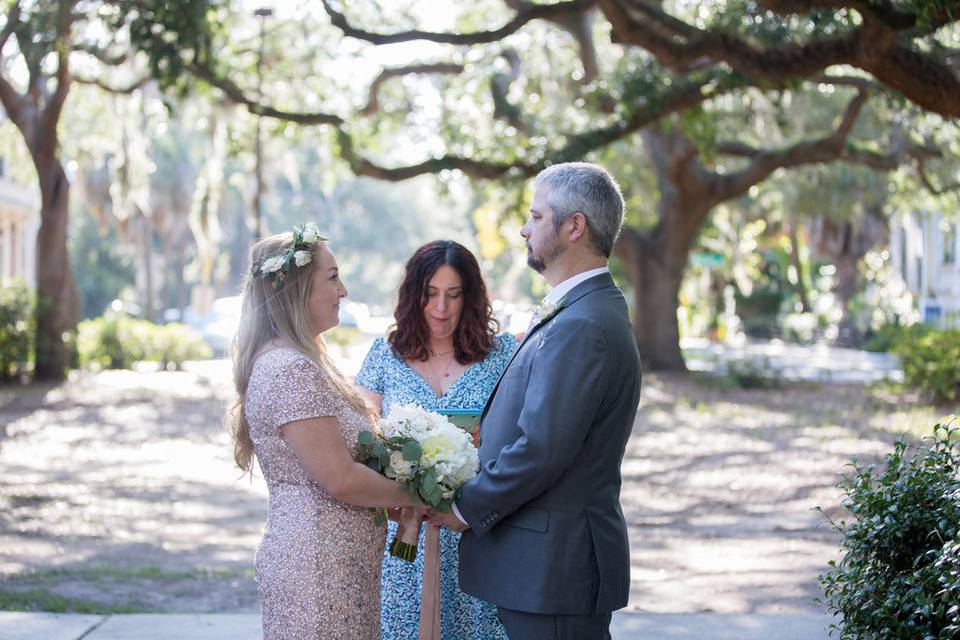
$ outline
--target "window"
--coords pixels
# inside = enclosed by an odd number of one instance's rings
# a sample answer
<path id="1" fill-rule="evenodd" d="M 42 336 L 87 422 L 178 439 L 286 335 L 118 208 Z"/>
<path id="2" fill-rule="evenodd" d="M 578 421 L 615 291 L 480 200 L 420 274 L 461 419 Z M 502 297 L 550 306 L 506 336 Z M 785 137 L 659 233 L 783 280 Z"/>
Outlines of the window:
<path id="1" fill-rule="evenodd" d="M 956 260 L 957 240 L 957 224 L 948 224 L 943 227 L 942 239 L 943 245 L 943 264 L 955 264 Z"/>

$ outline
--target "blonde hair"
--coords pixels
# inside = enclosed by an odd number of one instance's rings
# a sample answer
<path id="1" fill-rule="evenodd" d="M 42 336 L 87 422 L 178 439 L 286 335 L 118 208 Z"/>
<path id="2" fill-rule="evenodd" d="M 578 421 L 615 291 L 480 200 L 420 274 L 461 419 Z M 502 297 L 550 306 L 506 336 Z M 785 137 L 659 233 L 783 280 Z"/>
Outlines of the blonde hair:
<path id="1" fill-rule="evenodd" d="M 252 246 L 250 254 L 250 267 L 244 286 L 239 330 L 232 343 L 233 373 L 237 397 L 228 410 L 226 424 L 233 438 L 235 463 L 246 473 L 252 473 L 254 448 L 244 410 L 245 396 L 255 362 L 265 344 L 274 339 L 282 341 L 314 362 L 326 375 L 335 390 L 341 394 L 353 408 L 373 422 L 373 412 L 359 393 L 342 374 L 329 356 L 322 337 L 314 337 L 310 324 L 307 302 L 311 289 L 312 276 L 319 263 L 320 241 L 314 245 L 314 259 L 307 265 L 296 267 L 292 265 L 281 286 L 275 289 L 272 278 L 254 275 L 254 270 L 267 258 L 284 253 L 294 241 L 293 234 L 288 232 L 263 239 Z"/>

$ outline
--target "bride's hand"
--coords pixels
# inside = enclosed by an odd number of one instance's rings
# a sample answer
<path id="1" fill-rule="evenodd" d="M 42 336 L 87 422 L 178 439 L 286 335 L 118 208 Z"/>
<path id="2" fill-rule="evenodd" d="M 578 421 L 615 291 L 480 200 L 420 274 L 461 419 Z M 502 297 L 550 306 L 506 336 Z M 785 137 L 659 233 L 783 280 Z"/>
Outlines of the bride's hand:
<path id="1" fill-rule="evenodd" d="M 428 505 L 422 502 L 420 502 L 414 507 L 416 511 L 420 516 L 423 519 L 429 518 L 435 511 Z"/>

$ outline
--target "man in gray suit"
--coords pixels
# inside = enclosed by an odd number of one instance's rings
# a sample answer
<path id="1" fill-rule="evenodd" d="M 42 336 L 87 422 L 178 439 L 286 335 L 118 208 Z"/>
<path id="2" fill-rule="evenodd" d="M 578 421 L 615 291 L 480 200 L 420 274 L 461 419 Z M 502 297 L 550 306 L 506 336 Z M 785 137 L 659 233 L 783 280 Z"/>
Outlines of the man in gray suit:
<path id="1" fill-rule="evenodd" d="M 585 163 L 567 163 L 550 167 L 537 175 L 529 219 L 521 231 L 528 250 L 528 265 L 543 275 L 551 287 L 541 317 L 535 320 L 506 368 L 484 410 L 481 426 L 480 473 L 461 489 L 452 514 L 435 514 L 430 521 L 461 532 L 459 575 L 461 590 L 497 605 L 501 620 L 512 640 L 609 638 L 611 612 L 627 605 L 630 584 L 628 534 L 619 501 L 621 482 L 620 465 L 638 407 L 641 377 L 639 358 L 624 298 L 609 274 L 607 262 L 623 222 L 623 199 L 616 182 L 601 167 Z"/>

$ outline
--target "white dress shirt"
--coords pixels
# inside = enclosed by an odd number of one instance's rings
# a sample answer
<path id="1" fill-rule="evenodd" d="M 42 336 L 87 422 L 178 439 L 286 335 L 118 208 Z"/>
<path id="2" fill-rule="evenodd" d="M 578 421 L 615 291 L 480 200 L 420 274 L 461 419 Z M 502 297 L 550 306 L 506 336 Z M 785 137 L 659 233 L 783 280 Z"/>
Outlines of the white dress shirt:
<path id="1" fill-rule="evenodd" d="M 557 304 L 576 286 L 586 280 L 601 274 L 609 273 L 609 267 L 600 267 L 577 274 L 558 284 L 549 291 L 544 298 L 544 302 L 551 304 Z"/>
<path id="2" fill-rule="evenodd" d="M 579 284 L 595 276 L 610 272 L 607 266 L 598 268 L 579 273 L 565 280 L 554 287 L 544 297 L 543 302 L 550 304 L 557 304 L 575 287 Z M 455 502 L 451 503 L 453 513 L 463 524 L 467 524 L 459 511 Z"/>

